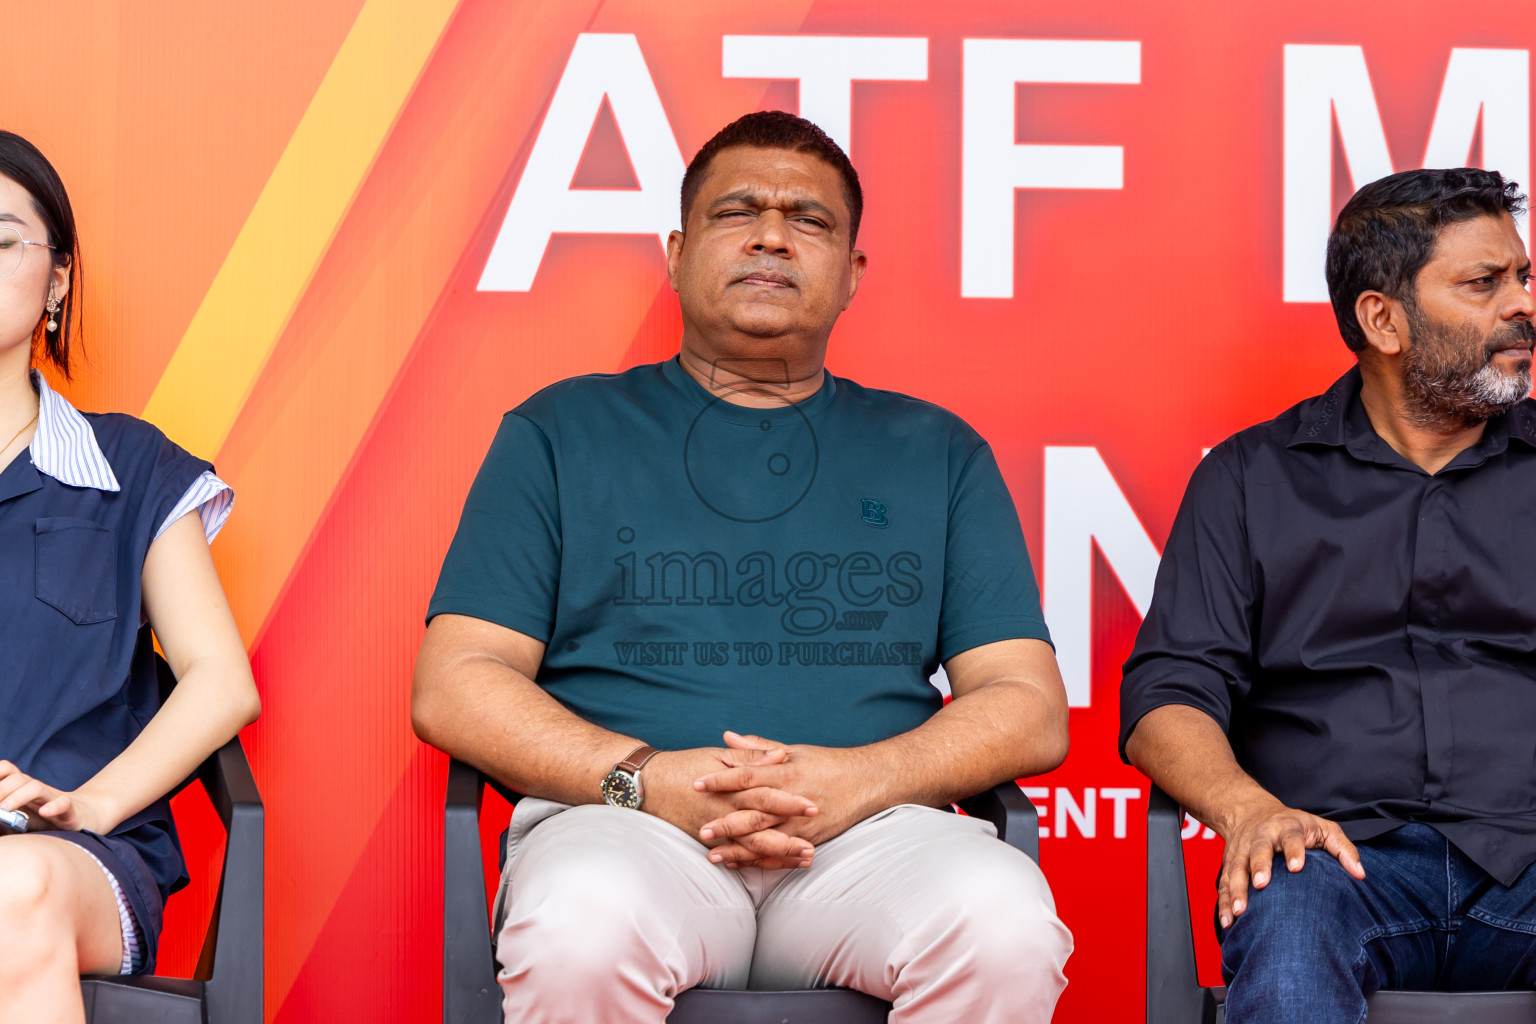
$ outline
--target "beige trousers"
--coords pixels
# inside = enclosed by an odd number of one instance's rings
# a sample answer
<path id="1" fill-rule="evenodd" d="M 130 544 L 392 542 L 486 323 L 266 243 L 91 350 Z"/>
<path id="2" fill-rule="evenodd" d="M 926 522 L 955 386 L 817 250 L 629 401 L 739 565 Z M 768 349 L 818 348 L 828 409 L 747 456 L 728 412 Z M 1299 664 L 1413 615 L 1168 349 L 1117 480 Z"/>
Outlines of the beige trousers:
<path id="1" fill-rule="evenodd" d="M 786 989 L 835 986 L 855 988 L 892 1002 L 891 1024 L 1045 1024 L 1065 984 L 1063 967 L 1072 950 L 1072 936 L 1057 917 L 1047 881 L 1034 861 L 998 840 L 986 821 L 908 804 L 873 816 L 817 848 L 814 866 L 800 870 L 725 869 L 709 862 L 703 846 L 679 829 L 651 815 L 599 805 L 572 806 L 525 798 L 514 813 L 496 911 L 504 1017 L 509 1024 L 661 1023 L 678 993 L 691 987 Z"/>

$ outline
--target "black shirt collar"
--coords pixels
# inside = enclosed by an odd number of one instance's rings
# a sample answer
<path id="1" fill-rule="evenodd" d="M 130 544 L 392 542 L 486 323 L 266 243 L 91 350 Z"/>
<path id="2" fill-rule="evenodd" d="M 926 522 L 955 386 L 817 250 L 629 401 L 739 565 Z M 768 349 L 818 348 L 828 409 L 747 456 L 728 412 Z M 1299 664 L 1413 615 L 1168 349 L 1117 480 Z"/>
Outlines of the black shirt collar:
<path id="1" fill-rule="evenodd" d="M 1401 466 L 1412 466 L 1377 434 L 1360 399 L 1362 376 L 1358 366 L 1352 368 L 1323 393 L 1302 403 L 1296 428 L 1287 444 L 1288 448 L 1316 445 L 1344 448 L 1359 460 Z M 1446 468 L 1467 468 L 1506 452 L 1512 440 L 1531 450 L 1536 450 L 1536 401 L 1527 398 L 1508 413 L 1490 418 L 1479 442 L 1458 454 Z"/>

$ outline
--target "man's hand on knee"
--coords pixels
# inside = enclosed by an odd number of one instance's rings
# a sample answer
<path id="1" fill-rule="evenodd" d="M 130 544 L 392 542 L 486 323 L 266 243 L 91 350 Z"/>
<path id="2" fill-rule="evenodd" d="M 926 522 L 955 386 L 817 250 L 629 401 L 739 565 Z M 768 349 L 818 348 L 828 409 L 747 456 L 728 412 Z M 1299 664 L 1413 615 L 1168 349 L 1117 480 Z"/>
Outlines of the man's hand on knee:
<path id="1" fill-rule="evenodd" d="M 1293 873 L 1303 870 L 1306 849 L 1322 849 L 1334 856 L 1351 876 L 1363 880 L 1365 874 L 1357 849 L 1335 822 L 1272 802 L 1241 813 L 1222 830 L 1226 848 L 1218 889 L 1218 914 L 1223 928 L 1229 927 L 1248 905 L 1250 886 L 1259 890 L 1268 885 L 1275 855 L 1283 855 L 1287 870 Z"/>
<path id="2" fill-rule="evenodd" d="M 817 809 L 810 799 L 767 786 L 732 792 L 702 793 L 692 783 L 701 773 L 719 772 L 743 758 L 765 764 L 783 760 L 787 752 L 782 747 L 751 752 L 706 748 L 662 752 L 651 759 L 644 771 L 644 810 L 682 829 L 711 849 L 709 859 L 728 868 L 754 866 L 774 869 L 808 867 L 814 855 L 814 843 L 778 828 L 788 820 L 816 816 Z M 705 836 L 706 825 L 729 818 L 732 831 L 716 830 Z"/>

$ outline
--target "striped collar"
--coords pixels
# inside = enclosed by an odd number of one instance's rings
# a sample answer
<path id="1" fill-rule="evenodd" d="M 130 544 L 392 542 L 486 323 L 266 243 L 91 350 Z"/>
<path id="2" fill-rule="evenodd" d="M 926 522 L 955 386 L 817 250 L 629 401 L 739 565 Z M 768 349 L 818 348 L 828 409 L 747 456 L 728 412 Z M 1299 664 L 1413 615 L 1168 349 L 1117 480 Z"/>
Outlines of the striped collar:
<path id="1" fill-rule="evenodd" d="M 69 486 L 112 492 L 120 491 L 121 487 L 97 440 L 90 423 L 61 395 L 51 389 L 42 374 L 34 369 L 31 373 L 31 379 L 39 397 L 38 423 L 30 448 L 31 461 L 36 469 Z"/>

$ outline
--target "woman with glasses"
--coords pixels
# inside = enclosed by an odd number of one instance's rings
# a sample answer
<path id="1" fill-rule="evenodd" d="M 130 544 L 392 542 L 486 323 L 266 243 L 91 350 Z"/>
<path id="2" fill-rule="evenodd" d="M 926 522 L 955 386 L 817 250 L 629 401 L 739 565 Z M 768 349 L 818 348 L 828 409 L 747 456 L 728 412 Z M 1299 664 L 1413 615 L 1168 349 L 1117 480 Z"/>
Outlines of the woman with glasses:
<path id="1" fill-rule="evenodd" d="M 76 335 L 80 264 L 73 214 L 59 175 L 37 149 L 17 135 L 0 131 L 0 1021 L 81 1021 L 84 1014 L 78 976 L 151 971 L 165 897 L 187 881 L 166 795 L 258 713 L 259 701 L 245 652 L 207 548 L 229 513 L 233 495 L 208 464 L 186 453 L 149 424 L 122 414 L 80 414 L 50 385 L 39 365 L 68 380 Z M 163 707 L 159 701 L 152 629 L 178 681 Z"/>

